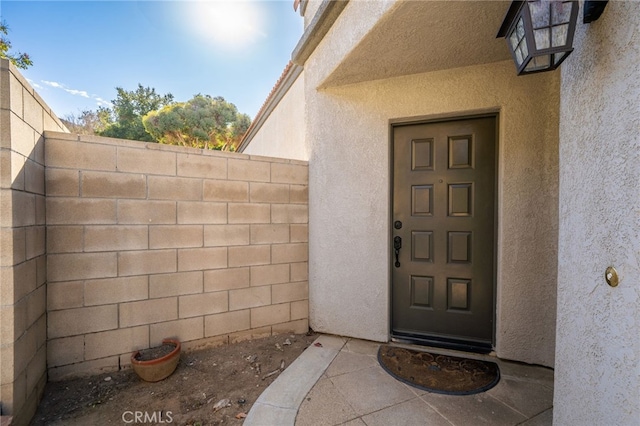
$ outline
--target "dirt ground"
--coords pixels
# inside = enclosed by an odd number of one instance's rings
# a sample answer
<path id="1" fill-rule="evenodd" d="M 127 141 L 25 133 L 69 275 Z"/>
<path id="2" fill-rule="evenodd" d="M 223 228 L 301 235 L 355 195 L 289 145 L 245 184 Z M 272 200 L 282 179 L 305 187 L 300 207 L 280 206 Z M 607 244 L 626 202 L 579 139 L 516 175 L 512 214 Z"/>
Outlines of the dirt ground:
<path id="1" fill-rule="evenodd" d="M 139 424 L 164 424 L 198 426 L 213 425 L 242 425 L 242 414 L 247 414 L 256 400 L 269 384 L 279 376 L 281 366 L 287 367 L 318 337 L 312 333 L 304 335 L 286 334 L 183 353 L 176 371 L 165 380 L 154 383 L 144 382 L 130 369 L 79 379 L 48 383 L 42 400 L 30 425 L 35 426 L 45 425 L 88 426 Z"/>

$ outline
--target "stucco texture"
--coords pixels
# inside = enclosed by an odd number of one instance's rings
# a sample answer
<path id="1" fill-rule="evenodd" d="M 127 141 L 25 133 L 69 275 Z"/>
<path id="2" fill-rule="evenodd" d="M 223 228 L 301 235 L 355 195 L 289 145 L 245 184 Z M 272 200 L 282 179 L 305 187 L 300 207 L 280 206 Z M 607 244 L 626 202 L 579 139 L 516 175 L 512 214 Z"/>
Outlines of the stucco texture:
<path id="1" fill-rule="evenodd" d="M 588 25 L 577 24 L 573 53 L 562 66 L 560 132 L 560 211 L 557 338 L 554 408 L 554 425 L 595 424 L 640 425 L 640 122 L 640 75 L 637 68 L 640 63 L 640 2 L 609 2 L 600 20 Z M 617 288 L 609 287 L 604 278 L 607 266 L 614 266 L 621 277 Z"/>
<path id="2" fill-rule="evenodd" d="M 549 366 L 553 366 L 556 294 L 557 246 L 557 146 L 558 73 L 517 78 L 511 61 L 408 76 L 317 90 L 323 80 L 322 51 L 333 44 L 326 39 L 306 65 L 307 140 L 310 146 L 310 315 L 312 328 L 319 331 L 380 341 L 389 339 L 390 193 L 390 119 L 462 115 L 480 112 L 499 111 L 499 198 L 496 351 L 500 357 Z"/>
<path id="3" fill-rule="evenodd" d="M 308 148 L 304 139 L 304 73 L 301 73 L 285 95 L 269 115 L 249 144 L 243 152 L 249 154 L 308 161 Z"/>

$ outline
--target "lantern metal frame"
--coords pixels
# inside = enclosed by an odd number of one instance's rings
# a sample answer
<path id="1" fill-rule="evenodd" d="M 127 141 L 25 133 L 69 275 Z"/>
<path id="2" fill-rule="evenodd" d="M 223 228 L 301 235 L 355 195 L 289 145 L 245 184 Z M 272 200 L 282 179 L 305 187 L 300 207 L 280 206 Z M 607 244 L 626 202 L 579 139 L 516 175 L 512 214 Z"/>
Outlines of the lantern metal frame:
<path id="1" fill-rule="evenodd" d="M 509 8 L 496 38 L 505 38 L 517 69 L 517 74 L 521 75 L 555 70 L 569 55 L 573 50 L 572 44 L 576 26 L 579 6 L 577 0 L 514 0 Z M 534 26 L 534 21 L 529 4 L 546 6 L 549 14 L 545 25 Z M 569 20 L 555 21 L 556 14 L 561 8 L 570 6 L 571 9 L 566 17 Z M 565 35 L 564 30 L 566 30 L 566 37 L 563 44 L 556 44 L 557 34 Z M 547 39 L 535 36 L 543 33 L 547 30 Z M 548 47 L 538 47 L 537 43 L 547 43 Z M 562 9 L 562 14 L 567 15 L 566 10 Z"/>

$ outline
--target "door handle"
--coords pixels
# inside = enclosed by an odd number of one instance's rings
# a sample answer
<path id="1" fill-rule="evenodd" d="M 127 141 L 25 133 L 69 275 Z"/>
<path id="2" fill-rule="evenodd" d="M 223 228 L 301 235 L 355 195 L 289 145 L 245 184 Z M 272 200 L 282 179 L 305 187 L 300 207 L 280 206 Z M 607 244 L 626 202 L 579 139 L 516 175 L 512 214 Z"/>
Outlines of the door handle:
<path id="1" fill-rule="evenodd" d="M 394 242 L 395 262 L 395 267 L 400 267 L 399 257 L 399 253 L 402 246 L 402 239 L 400 236 L 396 236 L 395 238 L 394 236 Z"/>

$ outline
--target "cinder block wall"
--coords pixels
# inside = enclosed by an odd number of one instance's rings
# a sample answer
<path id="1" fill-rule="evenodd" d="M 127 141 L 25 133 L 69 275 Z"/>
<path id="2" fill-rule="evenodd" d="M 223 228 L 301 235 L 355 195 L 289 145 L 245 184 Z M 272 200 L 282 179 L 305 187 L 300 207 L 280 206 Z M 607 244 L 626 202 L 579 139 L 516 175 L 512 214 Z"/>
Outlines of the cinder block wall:
<path id="1" fill-rule="evenodd" d="M 307 332 L 308 326 L 308 167 L 306 162 L 259 157 L 60 133 L 46 133 L 46 171 L 48 318 L 48 364 L 50 380 L 127 367 L 132 350 L 158 345 L 164 337 L 179 337 L 187 349 L 210 344 L 221 344 L 283 332 Z"/>
<path id="2" fill-rule="evenodd" d="M 45 103 L 8 60 L 0 58 L 0 414 L 14 416 L 14 424 L 26 424 L 34 413 L 46 382 L 46 292 L 45 210 L 44 130 L 67 131 Z"/>

